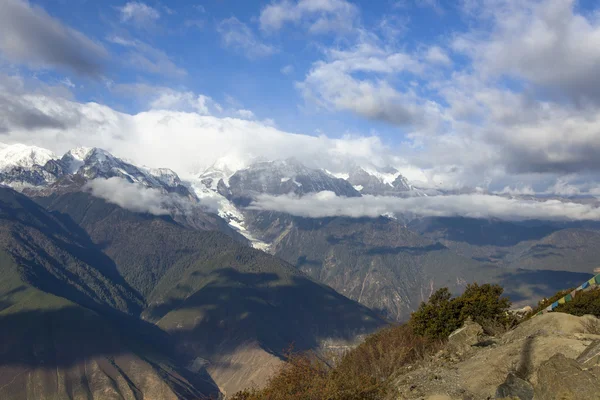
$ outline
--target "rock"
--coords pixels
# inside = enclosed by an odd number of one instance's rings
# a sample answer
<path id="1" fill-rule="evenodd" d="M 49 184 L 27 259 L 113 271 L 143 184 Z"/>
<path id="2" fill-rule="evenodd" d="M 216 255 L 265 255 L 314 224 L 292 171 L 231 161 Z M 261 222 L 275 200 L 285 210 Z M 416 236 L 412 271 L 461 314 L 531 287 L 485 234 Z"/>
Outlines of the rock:
<path id="1" fill-rule="evenodd" d="M 595 340 L 590 344 L 576 360 L 576 361 L 585 366 L 591 366 L 600 364 L 600 340 Z"/>
<path id="2" fill-rule="evenodd" d="M 533 312 L 533 310 L 531 306 L 525 306 L 525 307 L 518 309 L 509 310 L 510 313 L 517 317 L 522 318 Z"/>
<path id="3" fill-rule="evenodd" d="M 467 319 L 464 323 L 463 327 L 460 328 L 451 333 L 448 338 L 448 351 L 458 354 L 463 354 L 470 351 L 473 345 L 477 344 L 481 335 L 483 334 L 483 328 L 478 324 L 470 319 Z"/>
<path id="4" fill-rule="evenodd" d="M 520 400 L 532 400 L 534 396 L 534 390 L 532 385 L 528 382 L 520 378 L 515 374 L 515 373 L 511 372 L 507 375 L 505 382 L 500 385 L 497 389 L 495 395 L 495 399 L 501 399 L 508 398 L 512 399 L 516 398 Z"/>
<path id="5" fill-rule="evenodd" d="M 579 399 L 600 400 L 600 377 L 587 370 L 583 370 L 576 360 L 568 358 L 561 354 L 556 354 L 546 361 L 542 363 L 537 372 L 536 398 L 546 400 L 574 400 Z"/>

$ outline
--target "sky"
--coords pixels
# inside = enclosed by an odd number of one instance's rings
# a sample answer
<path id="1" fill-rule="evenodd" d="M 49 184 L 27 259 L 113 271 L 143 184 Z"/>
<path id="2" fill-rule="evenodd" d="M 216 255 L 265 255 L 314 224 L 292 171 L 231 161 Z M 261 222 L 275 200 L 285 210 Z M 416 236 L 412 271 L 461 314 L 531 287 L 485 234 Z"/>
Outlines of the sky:
<path id="1" fill-rule="evenodd" d="M 37 0 L 0 0 L 0 142 L 34 144 L 61 153 L 75 146 L 96 146 L 143 165 L 172 168 L 182 175 L 193 174 L 215 163 L 237 170 L 254 160 L 295 157 L 310 166 L 341 172 L 352 164 L 393 165 L 417 186 L 453 189 L 468 187 L 512 194 L 600 195 L 600 16 L 600 8 L 595 1 L 573 0 L 369 0 L 247 0 L 143 1 Z"/>

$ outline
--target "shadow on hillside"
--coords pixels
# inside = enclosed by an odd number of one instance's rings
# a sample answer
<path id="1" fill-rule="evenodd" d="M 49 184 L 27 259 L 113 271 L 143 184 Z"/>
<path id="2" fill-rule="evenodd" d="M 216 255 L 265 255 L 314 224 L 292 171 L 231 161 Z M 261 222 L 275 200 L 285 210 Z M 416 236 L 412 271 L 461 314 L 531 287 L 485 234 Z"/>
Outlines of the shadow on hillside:
<path id="1" fill-rule="evenodd" d="M 143 301 L 142 296 L 124 280 L 113 261 L 96 246 L 86 232 L 67 215 L 57 212 L 48 213 L 38 204 L 26 197 L 19 194 L 2 191 L 0 202 L 0 221 L 5 220 L 33 230 L 31 231 L 19 229 L 14 232 L 14 237 L 26 252 L 15 249 L 9 250 L 19 265 L 25 267 L 24 272 L 25 277 L 30 283 L 46 292 L 61 296 L 88 307 L 98 307 L 98 303 L 105 302 L 111 305 L 110 298 L 102 298 L 102 294 L 110 293 L 117 296 L 125 302 L 125 307 L 114 302 L 112 306 L 134 314 L 140 314 Z M 77 263 L 66 263 L 64 256 L 59 252 L 63 252 L 81 263 L 92 267 L 93 271 Z M 12 195 L 10 204 L 3 202 L 7 196 Z M 35 230 L 41 232 L 44 237 L 35 236 Z"/>
<path id="2" fill-rule="evenodd" d="M 215 271 L 211 275 L 211 282 L 182 302 L 178 300 L 171 300 L 151 308 L 148 315 L 153 319 L 163 318 L 159 325 L 169 332 L 182 351 L 192 358 L 198 356 L 205 358 L 232 353 L 238 346 L 252 342 L 256 343 L 266 351 L 282 358 L 285 351 L 293 343 L 294 349 L 300 351 L 318 348 L 321 340 L 330 339 L 353 340 L 356 334 L 371 332 L 383 326 L 384 322 L 370 310 L 337 293 L 332 289 L 300 276 L 293 276 L 284 281 L 274 273 L 246 273 L 230 268 Z M 170 309 L 175 311 L 165 316 Z"/>
<path id="3" fill-rule="evenodd" d="M 106 359 L 117 369 L 124 373 L 126 379 L 132 378 L 126 374 L 136 374 L 137 368 L 128 364 L 137 357 L 149 364 L 182 398 L 194 399 L 217 392 L 217 386 L 206 372 L 194 374 L 182 368 L 176 368 L 168 363 L 164 353 L 156 352 L 156 346 L 145 341 L 144 333 L 138 330 L 126 337 L 121 333 L 106 319 L 93 312 L 79 307 L 73 306 L 53 309 L 43 309 L 23 311 L 0 316 L 0 370 L 17 366 L 32 369 L 55 370 L 65 377 L 63 369 L 74 369 L 71 373 L 83 373 L 85 364 L 92 360 Z M 123 366 L 128 367 L 128 371 L 121 371 L 119 366 L 114 363 L 120 358 Z M 0 383 L 9 378 L 9 376 L 0 376 Z"/>
<path id="4" fill-rule="evenodd" d="M 532 298 L 537 298 L 550 297 L 560 290 L 578 286 L 593 276 L 592 274 L 575 272 L 546 270 L 518 270 L 505 273 L 499 276 L 499 284 L 506 289 L 505 294 L 515 303 Z M 532 293 L 524 293 L 529 290 Z"/>
<path id="5" fill-rule="evenodd" d="M 404 253 L 412 255 L 423 255 L 429 252 L 443 250 L 448 248 L 438 242 L 437 243 L 425 246 L 419 247 L 402 246 L 396 247 L 377 247 L 369 249 L 365 254 L 372 255 L 378 255 L 395 254 L 393 255 Z"/>
<path id="6" fill-rule="evenodd" d="M 530 221 L 526 223 L 517 223 L 505 221 L 459 217 L 432 217 L 412 221 L 408 228 L 424 234 L 433 233 L 439 233 L 444 239 L 459 242 L 465 242 L 472 245 L 483 246 L 487 245 L 504 247 L 513 246 L 524 241 L 541 239 L 564 227 L 552 225 L 543 221 Z"/>

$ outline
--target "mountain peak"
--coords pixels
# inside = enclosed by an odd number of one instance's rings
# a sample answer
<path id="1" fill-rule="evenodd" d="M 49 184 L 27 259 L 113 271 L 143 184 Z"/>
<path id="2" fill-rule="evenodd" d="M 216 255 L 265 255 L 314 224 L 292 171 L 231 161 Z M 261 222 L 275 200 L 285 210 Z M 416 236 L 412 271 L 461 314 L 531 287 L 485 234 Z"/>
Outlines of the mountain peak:
<path id="1" fill-rule="evenodd" d="M 50 150 L 35 146 L 31 146 L 23 144 L 14 144 L 12 145 L 3 145 L 0 149 L 0 170 L 7 170 L 16 167 L 27 168 L 31 168 L 37 165 L 43 167 L 48 161 L 58 159 L 58 157 Z"/>

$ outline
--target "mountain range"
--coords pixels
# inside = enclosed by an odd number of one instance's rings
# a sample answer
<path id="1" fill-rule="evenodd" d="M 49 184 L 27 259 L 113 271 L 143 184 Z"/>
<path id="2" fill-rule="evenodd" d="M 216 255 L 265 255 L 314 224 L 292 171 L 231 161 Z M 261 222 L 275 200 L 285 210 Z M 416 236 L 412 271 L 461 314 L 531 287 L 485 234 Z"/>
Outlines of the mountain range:
<path id="1" fill-rule="evenodd" d="M 438 288 L 446 286 L 458 294 L 471 281 L 501 283 L 515 304 L 530 304 L 559 290 L 582 283 L 598 267 L 600 226 L 597 222 L 511 221 L 458 217 L 422 217 L 400 213 L 368 217 L 335 216 L 314 218 L 252 207 L 261 196 L 300 198 L 327 191 L 345 199 L 378 196 L 419 199 L 448 193 L 414 186 L 395 169 L 353 165 L 345 174 L 305 166 L 296 159 L 261 161 L 236 171 L 220 165 L 181 178 L 174 170 L 139 166 L 97 148 L 74 148 L 60 157 L 45 149 L 22 145 L 1 145 L 0 150 L 0 264 L 4 278 L 0 283 L 0 317 L 2 325 L 0 353 L 0 397 L 12 399 L 93 395 L 99 392 L 114 393 L 116 398 L 196 398 L 203 395 L 231 393 L 254 383 L 260 386 L 282 361 L 286 347 L 319 350 L 348 346 L 391 321 L 403 321 Z"/>

